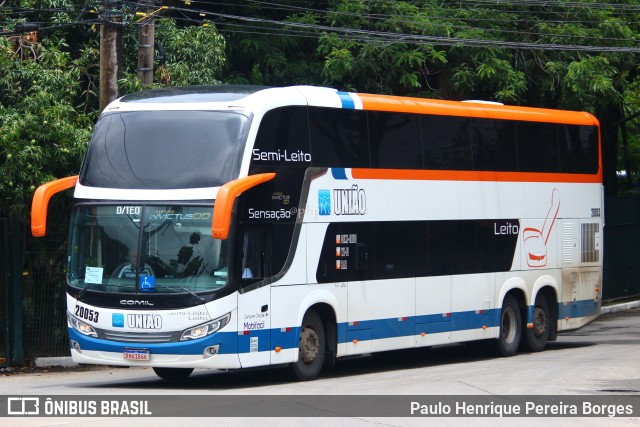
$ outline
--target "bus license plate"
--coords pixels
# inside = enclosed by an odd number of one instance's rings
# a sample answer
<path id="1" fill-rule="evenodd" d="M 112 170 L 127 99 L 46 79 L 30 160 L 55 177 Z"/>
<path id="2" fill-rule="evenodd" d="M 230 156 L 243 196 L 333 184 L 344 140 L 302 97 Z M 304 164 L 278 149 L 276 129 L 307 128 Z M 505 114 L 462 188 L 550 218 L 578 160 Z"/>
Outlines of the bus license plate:
<path id="1" fill-rule="evenodd" d="M 123 349 L 123 356 L 125 360 L 131 360 L 146 361 L 150 360 L 150 354 L 149 350 L 143 349 Z"/>

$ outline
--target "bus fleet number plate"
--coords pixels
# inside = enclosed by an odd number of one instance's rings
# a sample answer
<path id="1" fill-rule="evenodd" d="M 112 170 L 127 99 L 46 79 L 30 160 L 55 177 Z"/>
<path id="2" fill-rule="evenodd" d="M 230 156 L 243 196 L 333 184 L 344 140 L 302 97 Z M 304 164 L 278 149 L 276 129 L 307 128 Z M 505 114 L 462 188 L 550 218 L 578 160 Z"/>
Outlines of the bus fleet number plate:
<path id="1" fill-rule="evenodd" d="M 146 361 L 150 360 L 150 354 L 149 350 L 143 349 L 123 349 L 123 356 L 125 360 L 131 360 Z"/>

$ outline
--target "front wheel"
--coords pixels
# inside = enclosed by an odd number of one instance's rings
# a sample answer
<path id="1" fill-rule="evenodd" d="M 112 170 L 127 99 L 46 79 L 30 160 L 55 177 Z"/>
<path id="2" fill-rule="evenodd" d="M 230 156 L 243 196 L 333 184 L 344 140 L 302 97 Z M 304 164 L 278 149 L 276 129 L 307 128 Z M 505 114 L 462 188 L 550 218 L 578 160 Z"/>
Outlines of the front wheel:
<path id="1" fill-rule="evenodd" d="M 516 354 L 521 338 L 521 316 L 519 306 L 515 298 L 511 295 L 507 295 L 502 306 L 501 315 L 500 332 L 495 344 L 495 348 L 498 354 L 504 356 L 512 356 Z"/>
<path id="2" fill-rule="evenodd" d="M 322 321 L 319 315 L 314 311 L 310 310 L 304 316 L 300 332 L 299 343 L 299 351 L 298 360 L 291 366 L 292 374 L 296 379 L 304 381 L 315 379 L 319 374 L 322 368 L 325 357 L 326 340 L 325 333 Z"/>
<path id="3" fill-rule="evenodd" d="M 165 380 L 174 381 L 184 380 L 193 372 L 193 368 L 168 368 L 154 367 L 153 369 L 157 376 Z"/>
<path id="4" fill-rule="evenodd" d="M 543 294 L 539 294 L 536 299 L 534 307 L 532 328 L 527 328 L 524 334 L 523 346 L 525 350 L 533 352 L 541 351 L 545 348 L 550 332 L 550 314 L 548 304 L 546 299 Z"/>

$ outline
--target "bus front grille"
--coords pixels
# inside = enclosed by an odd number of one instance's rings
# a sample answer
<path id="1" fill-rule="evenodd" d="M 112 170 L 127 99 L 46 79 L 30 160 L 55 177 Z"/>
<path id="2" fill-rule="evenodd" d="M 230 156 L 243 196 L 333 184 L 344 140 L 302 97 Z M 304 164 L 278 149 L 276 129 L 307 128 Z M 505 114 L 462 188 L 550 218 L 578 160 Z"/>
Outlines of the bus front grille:
<path id="1" fill-rule="evenodd" d="M 101 339 L 120 342 L 141 343 L 163 343 L 178 342 L 180 339 L 182 331 L 174 332 L 146 333 L 130 332 L 108 331 L 102 331 L 98 331 L 98 337 Z"/>

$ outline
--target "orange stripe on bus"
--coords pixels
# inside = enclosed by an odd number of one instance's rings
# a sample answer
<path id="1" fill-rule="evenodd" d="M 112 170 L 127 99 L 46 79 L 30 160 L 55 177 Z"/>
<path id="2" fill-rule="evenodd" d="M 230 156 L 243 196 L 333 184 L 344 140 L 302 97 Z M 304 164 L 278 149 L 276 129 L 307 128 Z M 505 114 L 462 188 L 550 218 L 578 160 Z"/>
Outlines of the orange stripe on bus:
<path id="1" fill-rule="evenodd" d="M 437 100 L 431 99 L 401 97 L 385 95 L 363 94 L 357 93 L 363 104 L 363 110 L 397 112 L 479 118 L 486 118 L 529 121 L 548 123 L 557 123 L 577 125 L 599 126 L 598 120 L 592 115 L 586 112 L 582 112 L 504 105 L 497 105 L 481 103 Z"/>
<path id="2" fill-rule="evenodd" d="M 520 172 L 469 171 L 433 170 L 382 169 L 375 169 L 353 168 L 351 172 L 353 179 L 374 179 L 397 180 L 423 180 L 446 181 L 479 181 L 518 182 L 553 182 L 576 183 L 602 183 L 602 173 L 591 174 L 536 173 Z"/>

